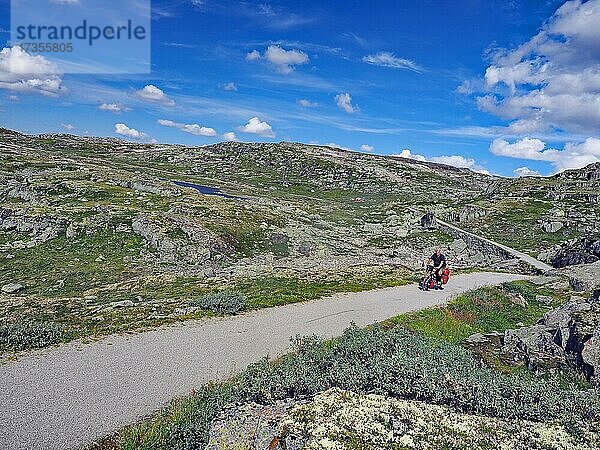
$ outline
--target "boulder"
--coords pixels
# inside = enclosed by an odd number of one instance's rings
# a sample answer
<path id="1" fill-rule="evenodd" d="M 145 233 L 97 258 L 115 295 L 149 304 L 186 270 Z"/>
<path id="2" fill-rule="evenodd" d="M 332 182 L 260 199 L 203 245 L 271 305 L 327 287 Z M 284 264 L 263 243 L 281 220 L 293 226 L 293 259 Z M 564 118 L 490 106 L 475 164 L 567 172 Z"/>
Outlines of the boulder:
<path id="1" fill-rule="evenodd" d="M 553 267 L 558 268 L 583 264 L 589 264 L 600 261 L 600 238 L 583 238 L 581 239 L 567 242 L 563 244 L 551 259 L 551 263 Z"/>
<path id="2" fill-rule="evenodd" d="M 422 217 L 421 216 L 420 223 L 423 228 L 433 228 L 437 225 L 437 221 L 434 213 L 433 212 L 429 212 Z"/>
<path id="3" fill-rule="evenodd" d="M 286 234 L 280 233 L 272 233 L 270 237 L 271 243 L 274 245 L 285 245 L 289 243 L 289 238 Z"/>
<path id="4" fill-rule="evenodd" d="M 467 250 L 468 246 L 466 242 L 462 239 L 456 239 L 458 240 L 454 240 L 450 245 L 450 249 L 455 252 L 453 253 L 459 254 Z"/>
<path id="5" fill-rule="evenodd" d="M 535 372 L 550 372 L 567 367 L 563 348 L 555 343 L 554 338 L 555 329 L 544 325 L 539 324 L 528 327 L 521 328 L 516 330 L 506 330 L 504 338 L 504 344 L 502 348 L 502 352 L 507 355 L 511 355 L 514 362 L 523 361 L 526 366 L 531 370 Z"/>
<path id="6" fill-rule="evenodd" d="M 589 303 L 595 303 L 600 301 L 600 288 L 595 290 L 594 290 L 591 295 L 589 301 Z"/>
<path id="7" fill-rule="evenodd" d="M 538 322 L 539 325 L 543 325 L 553 330 L 556 343 L 563 348 L 566 348 L 567 344 L 569 341 L 571 333 L 571 324 L 574 314 L 584 311 L 588 311 L 591 307 L 588 303 L 583 303 L 569 302 L 545 314 Z"/>
<path id="8" fill-rule="evenodd" d="M 594 330 L 593 336 L 583 344 L 583 348 L 581 351 L 582 370 L 589 380 L 596 377 L 597 373 L 600 369 L 600 326 Z"/>
<path id="9" fill-rule="evenodd" d="M 124 301 L 119 301 L 111 302 L 110 305 L 113 308 L 117 309 L 121 308 L 134 307 L 135 305 L 133 301 L 129 300 L 122 300 Z"/>
<path id="10" fill-rule="evenodd" d="M 564 274 L 569 277 L 569 283 L 572 289 L 578 292 L 590 291 L 600 287 L 600 261 L 595 263 L 586 265 L 574 266 L 564 269 Z"/>
<path id="11" fill-rule="evenodd" d="M 302 242 L 298 248 L 298 251 L 301 255 L 306 256 L 310 256 L 312 252 L 313 248 L 310 242 Z"/>
<path id="12" fill-rule="evenodd" d="M 542 227 L 545 232 L 552 233 L 558 232 L 560 230 L 564 227 L 564 223 L 556 221 L 552 221 L 550 222 L 546 222 L 542 223 Z"/>
<path id="13" fill-rule="evenodd" d="M 22 292 L 25 288 L 26 287 L 21 284 L 17 283 L 10 283 L 3 285 L 0 289 L 2 293 L 9 294 L 17 294 Z"/>

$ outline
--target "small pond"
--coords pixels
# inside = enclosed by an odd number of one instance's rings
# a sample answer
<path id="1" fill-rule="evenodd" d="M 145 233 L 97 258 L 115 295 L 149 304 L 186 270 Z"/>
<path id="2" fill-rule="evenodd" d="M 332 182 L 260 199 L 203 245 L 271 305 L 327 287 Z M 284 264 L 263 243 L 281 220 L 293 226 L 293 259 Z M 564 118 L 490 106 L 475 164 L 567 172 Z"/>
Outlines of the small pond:
<path id="1" fill-rule="evenodd" d="M 179 186 L 192 188 L 196 190 L 200 193 L 206 195 L 219 196 L 224 198 L 233 199 L 241 199 L 241 197 L 236 196 L 228 194 L 223 192 L 218 188 L 202 185 L 187 182 L 183 181 L 172 181 Z"/>

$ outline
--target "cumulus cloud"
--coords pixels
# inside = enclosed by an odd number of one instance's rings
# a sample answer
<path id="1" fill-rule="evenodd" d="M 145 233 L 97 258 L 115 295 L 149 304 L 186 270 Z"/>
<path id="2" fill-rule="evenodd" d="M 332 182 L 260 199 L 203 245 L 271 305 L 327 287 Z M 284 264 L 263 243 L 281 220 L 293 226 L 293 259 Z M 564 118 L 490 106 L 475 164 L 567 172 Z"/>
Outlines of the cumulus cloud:
<path id="1" fill-rule="evenodd" d="M 223 139 L 227 141 L 237 141 L 238 139 L 235 133 L 233 132 L 227 132 L 223 134 Z"/>
<path id="2" fill-rule="evenodd" d="M 36 56 L 29 55 L 18 46 L 4 48 L 0 53 L 0 88 L 23 93 L 35 93 L 50 96 L 57 96 L 68 91 L 62 84 L 62 75 L 57 66 L 40 55 Z"/>
<path id="3" fill-rule="evenodd" d="M 165 94 L 163 90 L 151 84 L 146 86 L 142 89 L 136 91 L 136 95 L 143 100 L 147 101 L 161 104 L 167 106 L 175 106 L 175 101 Z"/>
<path id="4" fill-rule="evenodd" d="M 491 64 L 485 71 L 485 87 L 487 94 L 478 98 L 478 104 L 481 109 L 513 122 L 511 126 L 514 132 L 530 133 L 556 129 L 579 133 L 597 133 L 600 129 L 600 35 L 600 0 L 585 1 L 573 0 L 565 2 L 531 39 L 515 49 L 496 49 L 491 52 Z"/>
<path id="5" fill-rule="evenodd" d="M 427 160 L 424 156 L 412 153 L 411 150 L 407 149 L 403 149 L 400 153 L 395 154 L 391 154 L 390 156 L 395 157 L 405 158 L 412 159 L 419 161 L 425 161 Z"/>
<path id="6" fill-rule="evenodd" d="M 348 93 L 341 93 L 335 96 L 335 100 L 338 107 L 348 113 L 355 113 L 360 110 L 358 106 L 352 104 L 352 96 Z"/>
<path id="7" fill-rule="evenodd" d="M 201 126 L 197 124 L 188 124 L 171 121 L 172 120 L 159 119 L 158 123 L 163 126 L 175 128 L 175 129 L 198 136 L 213 137 L 217 135 L 216 131 L 213 128 Z"/>
<path id="8" fill-rule="evenodd" d="M 480 165 L 472 158 L 466 158 L 460 155 L 449 155 L 435 156 L 427 159 L 424 155 L 414 154 L 408 149 L 404 149 L 401 153 L 389 155 L 391 156 L 412 159 L 417 161 L 438 163 L 459 168 L 466 168 L 478 173 L 489 174 L 488 170 Z"/>
<path id="9" fill-rule="evenodd" d="M 360 146 L 360 150 L 364 152 L 372 152 L 376 149 L 373 147 L 375 146 L 364 144 Z"/>
<path id="10" fill-rule="evenodd" d="M 303 107 L 308 108 L 318 107 L 318 103 L 314 102 L 309 101 L 311 100 L 304 99 L 300 99 L 299 101 L 298 99 L 298 104 Z"/>
<path id="11" fill-rule="evenodd" d="M 363 62 L 373 65 L 398 69 L 405 69 L 414 71 L 419 73 L 423 71 L 422 67 L 421 67 L 412 60 L 396 57 L 393 53 L 387 52 L 379 52 L 372 55 L 368 55 L 362 58 Z"/>
<path id="12" fill-rule="evenodd" d="M 223 85 L 222 84 L 222 89 L 226 91 L 238 91 L 236 83 L 230 82 Z"/>
<path id="13" fill-rule="evenodd" d="M 269 123 L 262 121 L 257 117 L 254 117 L 249 120 L 247 124 L 238 128 L 241 132 L 259 135 L 259 136 L 263 137 L 272 138 L 277 137 Z"/>
<path id="14" fill-rule="evenodd" d="M 262 58 L 261 57 L 259 50 L 254 50 L 248 53 L 247 52 L 246 59 L 248 61 L 256 61 Z"/>
<path id="15" fill-rule="evenodd" d="M 75 130 L 77 128 L 74 125 L 70 124 L 61 124 L 61 126 L 65 129 L 69 131 Z"/>
<path id="16" fill-rule="evenodd" d="M 289 74 L 293 72 L 297 65 L 307 64 L 310 61 L 308 55 L 300 50 L 293 49 L 287 50 L 278 45 L 271 45 L 266 50 L 262 56 L 256 49 L 246 55 L 246 61 L 256 61 L 260 59 L 263 59 L 269 63 L 280 73 L 285 74 Z"/>
<path id="17" fill-rule="evenodd" d="M 115 128 L 114 132 L 117 134 L 133 139 L 137 140 L 149 138 L 147 134 L 136 129 L 128 127 L 126 124 L 120 123 L 115 124 Z"/>
<path id="18" fill-rule="evenodd" d="M 569 169 L 580 168 L 592 163 L 600 161 L 600 139 L 591 137 L 580 143 L 566 143 L 562 150 L 547 148 L 545 143 L 538 139 L 525 138 L 517 141 L 512 144 L 503 139 L 495 139 L 490 146 L 490 151 L 496 155 L 521 159 L 544 161 L 551 162 L 557 172 Z"/>
<path id="19" fill-rule="evenodd" d="M 123 112 L 130 111 L 130 108 L 129 108 L 124 105 L 120 103 L 103 103 L 97 108 L 100 110 L 107 111 L 111 112 L 115 114 L 119 114 Z"/>
<path id="20" fill-rule="evenodd" d="M 530 169 L 527 167 L 519 167 L 513 171 L 513 174 L 517 177 L 521 178 L 522 177 L 532 177 L 541 176 L 541 174 L 537 171 Z"/>

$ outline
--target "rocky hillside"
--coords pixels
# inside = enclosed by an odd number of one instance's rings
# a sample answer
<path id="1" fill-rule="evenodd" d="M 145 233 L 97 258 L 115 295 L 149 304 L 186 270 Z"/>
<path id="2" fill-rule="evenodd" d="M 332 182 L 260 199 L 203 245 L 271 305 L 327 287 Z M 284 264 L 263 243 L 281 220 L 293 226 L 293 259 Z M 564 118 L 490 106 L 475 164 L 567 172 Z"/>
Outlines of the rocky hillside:
<path id="1" fill-rule="evenodd" d="M 323 286 L 352 290 L 397 282 L 399 269 L 404 275 L 416 272 L 435 246 L 444 245 L 454 267 L 505 266 L 502 258 L 468 246 L 436 230 L 423 229 L 419 220 L 428 209 L 460 226 L 535 255 L 551 250 L 557 244 L 598 232 L 600 211 L 597 200 L 600 165 L 547 178 L 505 179 L 442 165 L 344 151 L 334 148 L 293 143 L 253 144 L 232 142 L 200 147 L 130 143 L 118 140 L 57 135 L 29 136 L 6 130 L 0 130 L 0 278 L 0 318 L 9 322 L 30 318 L 60 322 L 76 316 L 94 330 L 109 322 L 112 331 L 121 329 L 123 322 L 148 323 L 185 312 L 193 296 L 234 285 L 245 289 L 263 282 L 262 291 L 275 295 L 271 283 L 277 284 L 279 299 L 257 300 L 254 306 L 277 304 L 304 286 L 308 297 L 325 292 Z"/>

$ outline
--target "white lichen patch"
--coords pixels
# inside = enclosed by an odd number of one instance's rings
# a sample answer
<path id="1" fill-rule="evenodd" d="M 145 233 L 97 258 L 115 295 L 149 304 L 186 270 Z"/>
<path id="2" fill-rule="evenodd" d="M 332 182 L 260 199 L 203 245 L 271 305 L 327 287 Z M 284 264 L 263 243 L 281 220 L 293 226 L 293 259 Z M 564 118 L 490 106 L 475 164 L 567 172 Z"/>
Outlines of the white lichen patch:
<path id="1" fill-rule="evenodd" d="M 449 408 L 420 402 L 392 399 L 377 395 L 362 395 L 338 389 L 331 389 L 317 396 L 312 402 L 294 407 L 281 423 L 282 435 L 291 434 L 302 436 L 306 441 L 305 450 L 333 449 L 337 450 L 356 449 L 417 449 L 421 450 L 458 449 L 472 450 L 483 449 L 523 450 L 527 449 L 552 450 L 591 450 L 600 448 L 597 424 L 581 427 L 574 431 L 558 423 L 542 423 L 520 420 L 509 420 L 458 413 Z"/>

